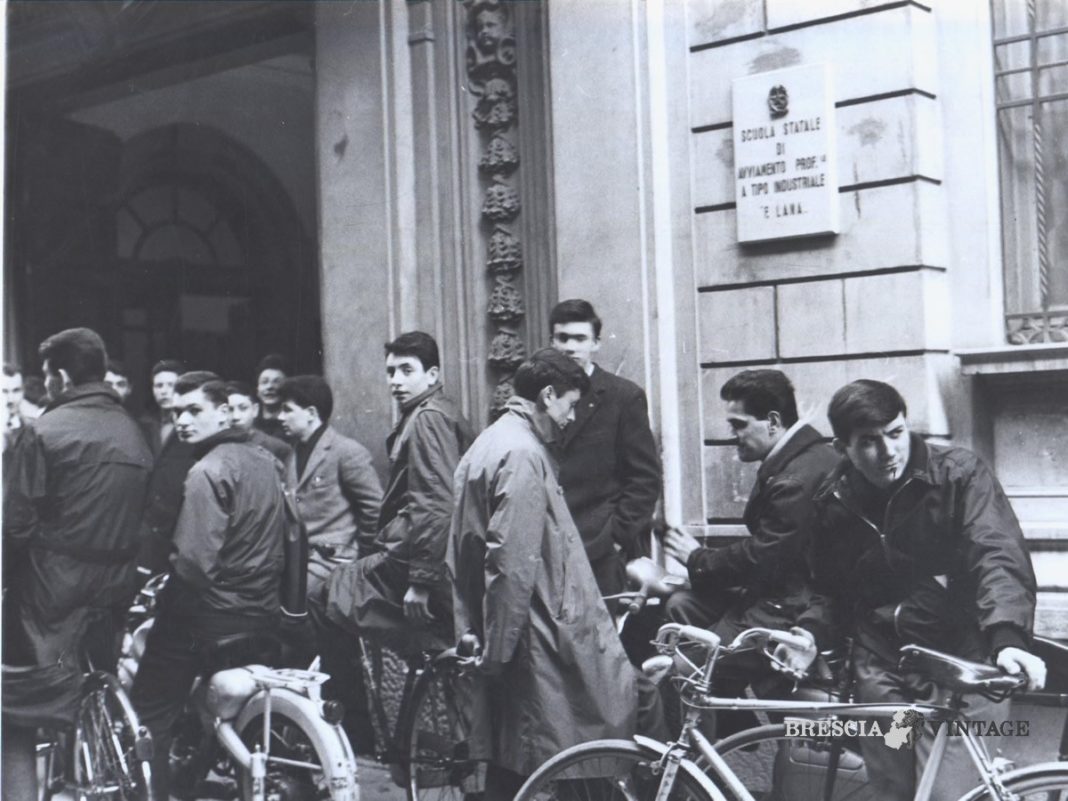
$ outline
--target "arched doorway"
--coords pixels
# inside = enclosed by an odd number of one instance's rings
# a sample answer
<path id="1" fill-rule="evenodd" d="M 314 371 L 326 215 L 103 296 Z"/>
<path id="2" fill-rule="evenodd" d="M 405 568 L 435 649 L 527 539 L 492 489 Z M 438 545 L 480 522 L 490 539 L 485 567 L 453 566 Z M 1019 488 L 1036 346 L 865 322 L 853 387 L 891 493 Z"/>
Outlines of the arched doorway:
<path id="1" fill-rule="evenodd" d="M 249 379 L 257 359 L 267 352 L 285 353 L 302 371 L 320 368 L 320 332 L 317 267 L 313 244 L 304 232 L 289 199 L 267 165 L 237 142 L 205 126 L 175 124 L 143 133 L 125 144 L 121 161 L 118 198 L 114 216 L 118 299 L 114 348 L 134 375 L 143 375 L 154 361 L 166 357 L 180 358 L 191 368 L 214 370 L 227 377 Z"/>

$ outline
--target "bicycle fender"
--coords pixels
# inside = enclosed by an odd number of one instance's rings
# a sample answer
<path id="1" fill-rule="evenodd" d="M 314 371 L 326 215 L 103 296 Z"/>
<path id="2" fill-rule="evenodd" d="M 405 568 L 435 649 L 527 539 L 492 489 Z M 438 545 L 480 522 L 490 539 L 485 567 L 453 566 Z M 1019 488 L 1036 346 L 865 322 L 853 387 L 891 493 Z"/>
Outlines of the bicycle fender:
<path id="1" fill-rule="evenodd" d="M 323 769 L 330 786 L 332 801 L 360 801 L 356 772 L 357 763 L 349 741 L 340 726 L 331 724 L 322 718 L 319 703 L 284 688 L 276 688 L 271 691 L 270 708 L 272 719 L 276 716 L 283 716 L 294 722 L 307 735 L 318 752 L 323 758 Z M 241 732 L 254 717 L 263 714 L 266 704 L 266 692 L 261 690 L 252 697 L 232 722 L 237 732 Z"/>
<path id="2" fill-rule="evenodd" d="M 1056 776 L 1064 776 L 1067 763 L 1051 761 L 1012 770 L 998 776 L 1003 783 L 1007 784 L 1015 780 L 1029 778 L 1039 777 L 1047 775 Z M 959 801 L 976 801 L 984 796 L 988 792 L 984 784 L 974 788 L 963 796 Z"/>
<path id="3" fill-rule="evenodd" d="M 684 758 L 680 764 L 680 769 L 688 773 L 691 777 L 708 795 L 714 801 L 728 801 L 723 793 L 711 780 L 693 761 Z M 633 739 L 637 744 L 654 752 L 661 757 L 668 751 L 668 745 L 652 738 L 636 734 Z"/>

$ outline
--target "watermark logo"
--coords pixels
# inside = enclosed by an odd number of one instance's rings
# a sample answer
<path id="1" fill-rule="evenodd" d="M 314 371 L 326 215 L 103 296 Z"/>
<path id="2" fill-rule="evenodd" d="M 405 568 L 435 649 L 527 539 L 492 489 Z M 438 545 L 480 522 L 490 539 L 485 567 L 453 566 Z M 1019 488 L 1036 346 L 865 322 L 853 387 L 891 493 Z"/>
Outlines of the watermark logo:
<path id="1" fill-rule="evenodd" d="M 915 709 L 898 710 L 891 720 L 890 727 L 883 735 L 884 743 L 889 747 L 896 750 L 912 750 L 924 733 L 925 717 Z"/>
<path id="2" fill-rule="evenodd" d="M 786 718 L 784 722 L 786 737 L 823 739 L 830 738 L 881 738 L 886 747 L 900 751 L 912 751 L 930 725 L 932 733 L 937 733 L 942 726 L 948 726 L 948 736 L 961 736 L 968 734 L 979 736 L 1026 737 L 1030 732 L 1030 722 L 1026 720 L 986 721 L 977 720 L 927 721 L 923 713 L 914 709 L 902 709 L 895 712 L 891 719 L 841 719 L 837 718 L 813 719 Z"/>

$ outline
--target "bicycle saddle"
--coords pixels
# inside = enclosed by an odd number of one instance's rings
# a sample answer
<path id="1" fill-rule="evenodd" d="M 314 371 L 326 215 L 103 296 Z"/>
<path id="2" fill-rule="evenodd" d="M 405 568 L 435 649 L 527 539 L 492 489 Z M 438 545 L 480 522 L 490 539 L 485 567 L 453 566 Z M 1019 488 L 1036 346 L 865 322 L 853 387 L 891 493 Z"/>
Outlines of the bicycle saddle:
<path id="1" fill-rule="evenodd" d="M 905 645 L 900 650 L 899 669 L 917 672 L 956 693 L 1006 694 L 1020 687 L 1026 682 L 1025 678 L 1006 674 L 999 667 L 974 662 L 916 645 Z"/>

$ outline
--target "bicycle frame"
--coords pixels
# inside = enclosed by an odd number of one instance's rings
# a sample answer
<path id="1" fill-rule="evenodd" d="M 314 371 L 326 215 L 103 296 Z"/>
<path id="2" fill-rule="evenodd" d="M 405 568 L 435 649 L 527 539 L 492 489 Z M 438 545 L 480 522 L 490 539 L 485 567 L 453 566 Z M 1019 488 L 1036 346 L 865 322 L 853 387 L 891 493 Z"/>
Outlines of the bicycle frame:
<path id="1" fill-rule="evenodd" d="M 674 626 L 677 634 L 672 650 L 680 637 L 691 637 L 693 641 L 705 644 L 709 649 L 708 657 L 700 669 L 700 677 L 690 676 L 680 693 L 687 708 L 679 738 L 664 749 L 656 748 L 650 738 L 636 737 L 636 741 L 660 752 L 664 771 L 656 801 L 666 801 L 676 774 L 686 756 L 694 750 L 703 758 L 714 774 L 741 801 L 755 801 L 713 745 L 697 726 L 704 712 L 718 710 L 737 710 L 788 713 L 804 713 L 808 723 L 812 714 L 828 716 L 832 719 L 866 717 L 891 718 L 899 711 L 915 710 L 933 723 L 941 723 L 932 744 L 931 751 L 917 786 L 914 801 L 929 801 L 948 743 L 950 723 L 962 720 L 963 700 L 959 693 L 952 694 L 947 705 L 896 703 L 871 703 L 776 700 L 743 698 L 718 698 L 711 694 L 713 672 L 720 655 L 730 651 L 720 645 L 717 638 L 687 626 Z M 981 739 L 966 727 L 960 735 L 980 777 L 981 783 L 994 798 L 1006 798 L 1006 789 Z M 752 629 L 754 633 L 773 635 L 784 641 L 781 633 Z M 712 797 L 719 801 L 723 796 L 717 788 Z M 739 643 L 747 632 L 736 638 Z"/>

